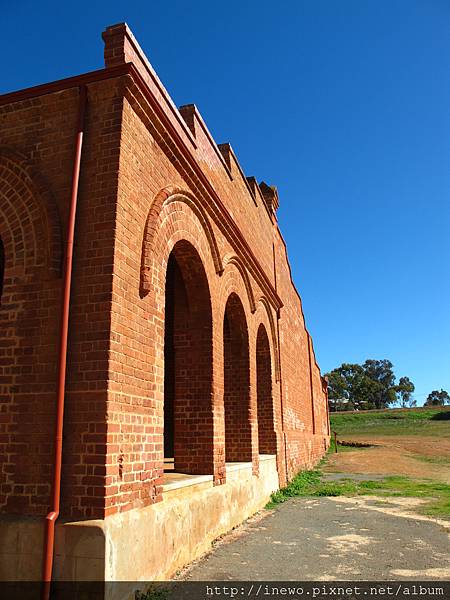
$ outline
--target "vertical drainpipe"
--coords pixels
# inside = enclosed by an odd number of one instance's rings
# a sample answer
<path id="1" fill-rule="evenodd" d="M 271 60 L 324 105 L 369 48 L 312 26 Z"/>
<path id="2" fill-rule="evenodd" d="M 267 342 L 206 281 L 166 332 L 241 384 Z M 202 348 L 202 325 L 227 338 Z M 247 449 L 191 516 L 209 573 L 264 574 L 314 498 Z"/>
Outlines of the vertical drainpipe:
<path id="1" fill-rule="evenodd" d="M 58 378 L 54 452 L 53 486 L 52 497 L 52 509 L 47 515 L 45 521 L 44 546 L 42 577 L 43 582 L 42 599 L 47 600 L 50 594 L 54 553 L 54 543 L 55 523 L 59 515 L 60 505 L 63 428 L 66 370 L 68 330 L 70 303 L 72 264 L 77 202 L 81 156 L 84 128 L 85 112 L 87 101 L 87 93 L 86 86 L 79 86 L 79 100 L 78 115 L 75 138 L 75 153 L 73 165 L 71 195 L 66 241 L 63 290 L 61 312 L 58 365 Z"/>
<path id="2" fill-rule="evenodd" d="M 279 379 L 280 392 L 281 422 L 283 440 L 285 460 L 285 470 L 286 484 L 289 479 L 288 475 L 287 452 L 287 443 L 285 430 L 284 425 L 284 418 L 283 395 L 283 388 L 281 372 L 281 349 L 279 327 L 280 311 L 278 308 L 277 313 L 277 328 L 278 350 Z M 275 290 L 277 294 L 277 276 L 276 269 L 275 250 L 275 246 L 272 242 L 273 258 L 273 264 L 274 276 Z"/>

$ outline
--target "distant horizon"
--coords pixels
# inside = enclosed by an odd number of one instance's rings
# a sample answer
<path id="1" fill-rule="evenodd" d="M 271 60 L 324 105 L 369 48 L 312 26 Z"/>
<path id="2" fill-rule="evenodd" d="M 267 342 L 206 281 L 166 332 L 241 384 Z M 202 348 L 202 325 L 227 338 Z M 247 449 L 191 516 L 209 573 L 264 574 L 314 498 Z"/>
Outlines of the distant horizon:
<path id="1" fill-rule="evenodd" d="M 331 413 L 342 412 L 372 412 L 374 411 L 379 412 L 389 410 L 406 410 L 429 409 L 444 409 L 450 410 L 450 404 L 443 405 L 423 406 L 403 407 L 396 404 L 395 405 L 391 405 L 384 408 L 379 409 L 375 408 L 369 409 L 359 409 L 359 408 L 348 410 L 330 410 Z"/>
<path id="2" fill-rule="evenodd" d="M 450 391 L 450 316 L 446 301 L 450 291 L 450 247 L 447 240 L 450 223 L 450 5 L 442 0 L 431 3 L 397 0 L 387 3 L 348 1 L 344 5 L 331 2 L 292 2 L 275 8 L 271 2 L 227 3 L 226 7 L 199 1 L 188 6 L 176 0 L 169 5 L 157 0 L 150 6 L 124 7 L 115 0 L 104 6 L 95 0 L 77 9 L 50 1 L 41 6 L 26 0 L 18 5 L 4 5 L 3 55 L 11 57 L 4 68 L 1 94 L 103 68 L 102 32 L 106 26 L 126 20 L 176 105 L 195 103 L 217 143 L 230 142 L 246 175 L 276 186 L 280 197 L 279 224 L 288 248 L 294 283 L 302 298 L 306 324 L 312 336 L 317 360 L 323 375 L 346 362 L 360 364 L 368 358 L 391 360 L 397 379 L 407 375 L 417 387 L 414 396 L 420 406 L 433 389 Z"/>

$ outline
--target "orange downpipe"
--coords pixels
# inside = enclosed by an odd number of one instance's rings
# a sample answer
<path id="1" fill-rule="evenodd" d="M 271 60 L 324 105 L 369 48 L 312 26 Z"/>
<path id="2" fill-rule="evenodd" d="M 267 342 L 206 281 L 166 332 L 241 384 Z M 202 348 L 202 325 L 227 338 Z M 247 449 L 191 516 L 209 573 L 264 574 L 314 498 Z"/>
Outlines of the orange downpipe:
<path id="1" fill-rule="evenodd" d="M 44 548 L 42 577 L 43 583 L 42 600 L 48 600 L 50 593 L 54 552 L 54 545 L 55 523 L 59 515 L 60 505 L 62 457 L 63 427 L 68 332 L 74 237 L 79 179 L 84 127 L 84 121 L 87 98 L 86 86 L 80 86 L 79 91 L 79 104 L 76 134 L 75 153 L 73 168 L 70 206 L 66 240 L 65 262 L 59 346 L 58 369 L 58 379 L 54 455 L 52 509 L 47 515 L 45 521 Z"/>

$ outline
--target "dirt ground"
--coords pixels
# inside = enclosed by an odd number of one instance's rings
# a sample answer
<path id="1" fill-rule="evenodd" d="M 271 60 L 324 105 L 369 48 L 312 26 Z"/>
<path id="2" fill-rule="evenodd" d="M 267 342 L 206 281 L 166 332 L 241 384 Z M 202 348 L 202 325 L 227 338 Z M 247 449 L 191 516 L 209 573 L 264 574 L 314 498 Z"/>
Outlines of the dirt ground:
<path id="1" fill-rule="evenodd" d="M 413 477 L 434 479 L 450 484 L 450 440 L 433 437 L 403 436 L 361 436 L 345 435 L 341 439 L 347 441 L 364 442 L 374 444 L 374 446 L 367 448 L 351 450 L 347 448 L 341 452 L 331 455 L 324 470 L 326 472 L 341 472 L 385 475 L 403 475 Z"/>

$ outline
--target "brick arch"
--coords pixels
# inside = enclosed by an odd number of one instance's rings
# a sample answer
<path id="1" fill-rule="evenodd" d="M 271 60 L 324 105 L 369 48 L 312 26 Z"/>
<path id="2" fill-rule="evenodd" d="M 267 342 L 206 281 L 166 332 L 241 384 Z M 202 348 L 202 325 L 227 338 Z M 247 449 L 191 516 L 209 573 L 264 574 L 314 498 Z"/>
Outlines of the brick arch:
<path id="1" fill-rule="evenodd" d="M 254 313 L 256 310 L 256 305 L 254 296 L 249 275 L 245 266 L 241 259 L 235 254 L 230 253 L 224 256 L 223 263 L 225 267 L 230 264 L 235 266 L 241 276 L 244 283 L 248 298 L 251 312 Z"/>
<path id="2" fill-rule="evenodd" d="M 0 148 L 0 229 L 5 249 L 6 271 L 15 277 L 32 276 L 43 271 L 57 277 L 61 272 L 62 250 L 61 228 L 58 210 L 52 197 L 37 174 L 32 169 L 25 157 L 8 149 Z"/>
<path id="3" fill-rule="evenodd" d="M 259 304 L 264 310 L 266 314 L 269 326 L 270 332 L 270 336 L 272 341 L 275 381 L 279 382 L 280 378 L 280 368 L 278 348 L 278 344 L 277 331 L 270 304 L 266 297 L 262 296 L 259 300 Z"/>
<path id="4" fill-rule="evenodd" d="M 256 337 L 256 382 L 257 404 L 258 434 L 258 441 L 259 453 L 272 455 L 277 453 L 277 441 L 275 429 L 275 417 L 273 391 L 271 351 L 267 330 L 264 324 L 260 323 L 257 330 Z"/>
<path id="5" fill-rule="evenodd" d="M 252 314 L 253 316 L 251 301 L 246 287 L 242 275 L 233 263 L 228 263 L 225 268 L 223 273 L 219 280 L 219 284 L 217 296 L 218 302 L 217 307 L 219 311 L 217 317 L 220 322 L 223 320 L 225 307 L 229 297 L 233 293 L 237 295 L 243 306 L 247 323 L 250 328 L 252 324 Z"/>
<path id="6" fill-rule="evenodd" d="M 167 445 L 167 438 L 161 437 L 165 460 L 171 457 L 176 469 L 184 473 L 201 474 L 211 474 L 214 469 L 211 441 L 212 437 L 214 390 L 212 383 L 212 329 L 213 325 L 211 292 L 216 272 L 205 230 L 197 217 L 187 204 L 174 198 L 173 202 L 164 205 L 158 215 L 157 225 L 147 266 L 151 285 L 151 295 L 145 300 L 153 306 L 159 325 L 154 329 L 155 340 L 153 348 L 163 367 L 160 374 L 164 379 L 164 386 L 160 386 L 157 395 L 161 408 L 158 417 L 165 433 L 172 422 L 172 442 Z M 177 332 L 170 334 L 167 329 L 167 321 L 170 317 L 177 324 Z M 167 303 L 170 286 L 176 286 L 176 290 Z M 167 353 L 167 343 L 173 345 L 177 352 Z M 191 419 L 191 428 L 183 423 L 183 411 L 187 420 Z M 189 353 L 185 354 L 185 343 L 190 345 Z M 164 411 L 170 404 L 171 415 Z M 168 357 L 174 361 L 170 368 Z M 167 396 L 168 386 L 172 386 L 171 391 Z M 176 360 L 186 362 L 186 367 Z M 183 397 L 183 385 L 187 394 Z M 199 360 L 193 361 L 195 354 Z M 172 374 L 166 370 L 172 368 Z M 162 453 L 158 461 L 163 459 Z"/>
<path id="7" fill-rule="evenodd" d="M 146 279 L 148 279 L 148 290 L 142 290 L 142 276 L 140 286 L 141 297 L 147 296 L 151 288 L 159 304 L 163 301 L 166 271 L 169 256 L 176 244 L 181 241 L 185 241 L 191 244 L 199 255 L 207 276 L 209 289 L 211 290 L 216 272 L 216 266 L 210 251 L 209 240 L 203 227 L 196 215 L 187 204 L 174 198 L 173 202 L 164 205 L 158 215 L 157 226 L 152 239 L 151 252 L 147 255 L 146 272 Z"/>
<path id="8" fill-rule="evenodd" d="M 155 198 L 150 208 L 145 224 L 143 236 L 141 267 L 140 287 L 141 295 L 144 296 L 148 294 L 151 288 L 151 270 L 150 266 L 152 253 L 154 248 L 154 243 L 158 230 L 158 226 L 163 208 L 175 202 L 184 202 L 194 214 L 204 230 L 214 264 L 216 273 L 220 274 L 224 271 L 219 251 L 212 227 L 205 210 L 199 201 L 195 196 L 179 187 L 175 186 L 168 186 L 159 192 Z"/>
<path id="9" fill-rule="evenodd" d="M 225 462 L 251 462 L 253 457 L 252 430 L 252 420 L 250 370 L 250 344 L 248 323 L 243 305 L 239 297 L 235 292 L 231 292 L 225 304 L 223 319 L 223 358 L 224 378 L 223 383 L 224 397 L 225 451 Z"/>
<path id="10" fill-rule="evenodd" d="M 210 250 L 210 246 L 205 231 L 197 217 L 186 203 L 174 201 L 162 207 L 158 217 L 158 223 L 152 243 L 152 251 L 148 258 L 148 276 L 151 283 L 151 295 L 145 295 L 156 321 L 150 326 L 153 330 L 154 341 L 153 348 L 156 357 L 162 366 L 157 376 L 166 378 L 165 365 L 166 354 L 165 350 L 166 334 L 166 308 L 167 276 L 171 254 L 176 249 L 177 258 L 186 265 L 184 260 L 178 250 L 181 246 L 192 248 L 191 255 L 198 255 L 198 266 L 204 268 L 203 290 L 208 289 L 210 295 L 214 288 L 214 280 L 216 276 L 215 266 Z M 183 439 L 178 437 L 177 448 L 173 447 L 175 456 L 173 457 L 176 468 L 184 472 L 194 473 L 211 474 L 214 469 L 211 450 L 206 441 L 213 439 L 211 435 L 204 436 L 212 422 L 212 411 L 215 398 L 214 387 L 211 386 L 210 404 L 202 402 L 203 427 L 195 442 L 204 446 L 199 460 L 190 460 L 194 457 L 182 451 Z M 162 428 L 165 419 L 164 404 L 165 386 L 159 386 L 154 390 L 156 402 L 161 408 L 157 415 Z M 212 357 L 213 348 L 211 346 L 207 360 L 204 354 L 198 364 L 211 361 L 211 369 L 213 364 Z M 193 299 L 196 293 L 188 284 L 186 290 Z M 196 322 L 200 315 L 191 315 L 188 319 L 191 323 Z M 206 306 L 206 302 L 191 301 L 200 308 Z M 158 457 L 163 468 L 163 453 Z M 214 327 L 212 312 L 210 328 Z M 182 459 L 183 453 L 187 460 Z M 212 297 L 210 300 L 212 310 Z"/>
<path id="11" fill-rule="evenodd" d="M 211 474 L 214 469 L 213 442 L 214 428 L 213 408 L 212 313 L 210 290 L 202 259 L 192 243 L 184 239 L 178 241 L 170 251 L 166 272 L 165 284 L 164 352 L 164 459 L 173 459 L 174 469 L 180 472 L 195 474 Z"/>

